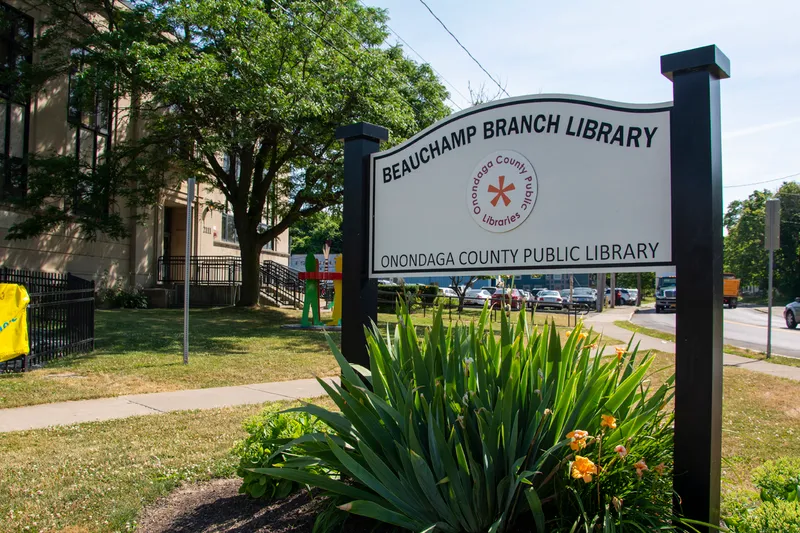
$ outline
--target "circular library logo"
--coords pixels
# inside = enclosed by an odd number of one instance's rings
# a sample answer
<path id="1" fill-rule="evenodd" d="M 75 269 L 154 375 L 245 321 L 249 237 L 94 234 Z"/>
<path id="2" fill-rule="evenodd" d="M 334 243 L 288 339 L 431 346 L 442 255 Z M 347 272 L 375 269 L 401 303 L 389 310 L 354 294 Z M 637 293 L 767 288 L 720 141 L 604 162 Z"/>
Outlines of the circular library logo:
<path id="1" fill-rule="evenodd" d="M 469 180 L 467 191 L 467 206 L 473 219 L 479 226 L 488 231 L 498 233 L 510 231 L 518 227 L 527 219 L 534 207 L 538 190 L 536 174 L 533 166 L 527 158 L 518 152 L 510 150 L 502 150 L 490 154 L 477 164 Z"/>

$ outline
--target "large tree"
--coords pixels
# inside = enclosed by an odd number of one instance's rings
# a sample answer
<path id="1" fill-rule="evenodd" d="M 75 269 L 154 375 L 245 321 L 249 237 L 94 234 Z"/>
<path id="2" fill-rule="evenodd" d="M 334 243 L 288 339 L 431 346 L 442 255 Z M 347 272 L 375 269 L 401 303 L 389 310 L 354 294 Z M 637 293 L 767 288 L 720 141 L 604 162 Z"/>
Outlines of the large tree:
<path id="1" fill-rule="evenodd" d="M 448 95 L 428 65 L 419 65 L 404 57 L 401 48 L 381 46 L 387 35 L 385 12 L 350 0 L 133 0 L 132 8 L 111 0 L 48 0 L 42 4 L 48 14 L 36 46 L 39 59 L 29 74 L 29 89 L 34 93 L 52 80 L 71 75 L 71 103 L 96 116 L 98 101 L 131 102 L 113 110 L 124 120 L 135 119 L 144 125 L 93 163 L 38 153 L 32 158 L 27 195 L 13 200 L 30 215 L 10 230 L 8 239 L 28 238 L 68 224 L 78 224 L 89 239 L 101 232 L 120 239 L 129 233 L 131 224 L 107 204 L 125 203 L 135 210 L 153 205 L 163 188 L 192 176 L 223 193 L 232 212 L 241 249 L 243 282 L 240 305 L 255 305 L 259 297 L 259 252 L 268 243 L 298 221 L 342 201 L 342 148 L 334 136 L 335 127 L 362 120 L 388 126 L 396 143 L 450 113 L 443 101 Z"/>
<path id="2" fill-rule="evenodd" d="M 324 244 L 330 240 L 331 253 L 342 253 L 343 249 L 342 216 L 340 210 L 323 210 L 311 216 L 303 218 L 290 229 L 291 254 L 306 254 L 310 252 L 314 254 L 322 253 Z"/>
<path id="3" fill-rule="evenodd" d="M 762 290 L 766 290 L 768 281 L 768 256 L 764 247 L 765 233 L 766 201 L 771 198 L 780 199 L 781 211 L 780 249 L 775 252 L 774 275 L 774 285 L 778 292 L 786 298 L 800 296 L 800 204 L 800 184 L 789 182 L 781 185 L 775 194 L 767 190 L 755 191 L 745 200 L 735 201 L 729 205 L 724 217 L 724 222 L 727 232 L 724 242 L 724 267 L 726 271 L 736 274 L 745 286 L 757 286 Z"/>
<path id="4" fill-rule="evenodd" d="M 723 219 L 727 234 L 724 239 L 724 254 L 723 261 L 725 271 L 733 273 L 741 279 L 743 286 L 756 286 L 766 290 L 767 282 L 767 257 L 764 247 L 764 234 L 766 201 L 772 197 L 772 193 L 766 190 L 752 192 L 747 199 L 734 201 L 730 203 Z"/>

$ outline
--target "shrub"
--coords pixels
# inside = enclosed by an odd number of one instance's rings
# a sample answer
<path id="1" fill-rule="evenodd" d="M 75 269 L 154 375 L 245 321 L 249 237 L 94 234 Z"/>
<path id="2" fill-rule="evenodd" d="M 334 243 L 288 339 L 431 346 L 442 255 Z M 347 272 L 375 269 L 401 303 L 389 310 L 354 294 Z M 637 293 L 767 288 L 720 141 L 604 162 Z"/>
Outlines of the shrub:
<path id="1" fill-rule="evenodd" d="M 118 282 L 113 285 L 104 287 L 99 290 L 97 296 L 100 304 L 106 307 L 111 308 L 148 309 L 148 299 L 141 286 L 127 287 L 120 282 Z"/>
<path id="2" fill-rule="evenodd" d="M 438 293 L 438 287 L 433 285 L 413 284 L 405 284 L 403 285 L 383 285 L 378 287 L 378 307 L 380 312 L 392 312 L 396 307 L 398 300 L 410 310 L 418 306 L 432 306 Z"/>
<path id="3" fill-rule="evenodd" d="M 755 485 L 761 492 L 760 496 L 762 500 L 767 501 L 783 500 L 796 501 L 800 487 L 800 459 L 785 457 L 764 464 L 753 471 L 752 478 Z"/>
<path id="4" fill-rule="evenodd" d="M 774 502 L 766 501 L 742 514 L 736 517 L 726 517 L 725 521 L 732 533 L 797 533 L 800 529 L 800 505 L 796 502 L 791 502 L 778 500 Z"/>
<path id="5" fill-rule="evenodd" d="M 325 430 L 325 425 L 306 413 L 278 413 L 271 409 L 267 410 L 245 422 L 245 430 L 249 435 L 235 446 L 234 453 L 240 457 L 237 473 L 243 480 L 239 492 L 255 498 L 282 498 L 287 496 L 297 488 L 297 484 L 288 480 L 274 478 L 268 475 L 255 472 L 251 469 L 274 466 L 287 465 L 302 468 L 309 472 L 322 473 L 322 469 L 303 463 L 291 447 L 275 453 L 277 449 L 294 440 L 309 434 Z"/>
<path id="6" fill-rule="evenodd" d="M 740 492 L 726 496 L 725 501 L 726 514 L 724 521 L 732 533 L 794 533 L 800 530 L 800 503 L 797 496 L 800 491 L 800 460 L 793 458 L 780 458 L 774 461 L 768 461 L 753 471 L 752 479 L 759 492 Z"/>
<path id="7" fill-rule="evenodd" d="M 507 530 L 516 522 L 535 524 L 536 532 L 585 530 L 637 524 L 640 530 L 674 530 L 670 473 L 672 432 L 670 416 L 661 411 L 672 395 L 672 377 L 653 392 L 643 380 L 653 359 L 630 349 L 616 357 L 603 358 L 594 338 L 577 327 L 563 345 L 554 325 L 529 331 L 523 312 L 513 329 L 502 313 L 499 340 L 489 329 L 487 309 L 475 323 L 444 328 L 441 309 L 434 316 L 432 327 L 420 338 L 406 309 L 400 309 L 394 335 L 383 337 L 377 328 L 367 335 L 371 369 L 349 365 L 333 343 L 328 340 L 342 370 L 341 386 L 320 382 L 341 412 L 333 412 L 311 405 L 295 409 L 322 418 L 334 433 L 309 435 L 286 446 L 342 474 L 339 480 L 291 467 L 256 468 L 255 472 L 319 487 L 338 497 L 341 509 L 415 531 L 494 533 Z"/>

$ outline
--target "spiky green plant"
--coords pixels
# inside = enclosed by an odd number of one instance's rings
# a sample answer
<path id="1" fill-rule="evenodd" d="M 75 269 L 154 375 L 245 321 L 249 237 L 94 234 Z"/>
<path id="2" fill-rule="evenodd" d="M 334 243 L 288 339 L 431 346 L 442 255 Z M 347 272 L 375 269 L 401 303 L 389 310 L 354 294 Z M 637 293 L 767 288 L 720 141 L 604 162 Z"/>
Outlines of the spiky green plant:
<path id="1" fill-rule="evenodd" d="M 630 347 L 618 356 L 604 357 L 593 333 L 583 333 L 580 323 L 563 343 L 554 325 L 529 330 L 523 312 L 513 327 L 502 314 L 499 337 L 493 333 L 486 309 L 476 322 L 444 328 L 441 309 L 421 338 L 404 308 L 399 308 L 396 329 L 383 335 L 375 326 L 367 335 L 371 369 L 351 366 L 331 341 L 330 346 L 341 367 L 341 386 L 319 381 L 341 412 L 333 412 L 311 404 L 298 409 L 321 418 L 334 432 L 304 436 L 289 444 L 331 470 L 343 473 L 339 480 L 293 468 L 267 468 L 254 471 L 318 487 L 338 496 L 344 510 L 414 531 L 489 533 L 508 531 L 522 514 L 538 533 L 592 523 L 621 523 L 620 510 L 610 511 L 614 494 L 602 490 L 604 471 L 590 481 L 569 476 L 572 463 L 580 452 L 590 456 L 592 446 L 603 446 L 608 454 L 619 444 L 629 445 L 643 431 L 665 431 L 662 409 L 672 396 L 672 378 L 653 392 L 642 383 L 654 358 L 639 355 Z M 670 528 L 669 494 L 666 505 L 652 521 Z M 577 443 L 565 435 L 578 428 L 591 436 Z M 614 415 L 616 428 L 601 427 L 601 414 Z M 573 497 L 587 492 L 590 485 L 599 489 L 577 503 Z M 571 494 L 564 485 L 575 485 Z M 635 479 L 634 468 L 627 473 Z"/>

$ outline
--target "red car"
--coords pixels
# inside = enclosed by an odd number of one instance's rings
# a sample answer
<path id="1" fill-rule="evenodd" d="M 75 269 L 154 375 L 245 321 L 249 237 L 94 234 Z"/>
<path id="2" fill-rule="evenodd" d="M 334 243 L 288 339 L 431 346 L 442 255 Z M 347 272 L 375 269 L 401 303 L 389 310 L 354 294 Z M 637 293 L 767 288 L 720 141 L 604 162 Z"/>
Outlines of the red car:
<path id="1" fill-rule="evenodd" d="M 518 289 L 498 289 L 492 296 L 491 304 L 493 308 L 502 308 L 507 305 L 513 310 L 518 310 L 525 305 L 525 299 Z"/>

